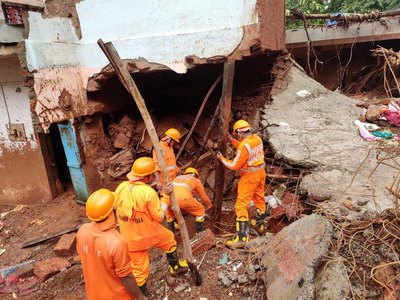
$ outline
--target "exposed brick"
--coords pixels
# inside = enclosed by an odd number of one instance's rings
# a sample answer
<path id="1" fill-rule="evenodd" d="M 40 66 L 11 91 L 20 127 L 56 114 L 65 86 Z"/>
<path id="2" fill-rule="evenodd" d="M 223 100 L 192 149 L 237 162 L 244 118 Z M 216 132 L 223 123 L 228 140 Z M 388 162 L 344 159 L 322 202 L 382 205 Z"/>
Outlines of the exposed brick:
<path id="1" fill-rule="evenodd" d="M 54 257 L 36 263 L 34 269 L 34 273 L 39 279 L 43 280 L 43 281 L 47 279 L 51 276 L 61 271 L 70 267 L 71 265 L 67 259 L 59 257 Z"/>
<path id="2" fill-rule="evenodd" d="M 216 245 L 216 238 L 214 234 L 210 229 L 207 229 L 202 232 L 198 234 L 193 238 L 192 237 L 191 243 L 193 256 L 198 256 Z"/>
<path id="3" fill-rule="evenodd" d="M 54 249 L 54 253 L 58 256 L 65 257 L 71 256 L 74 254 L 76 245 L 76 233 L 72 233 L 68 234 L 64 234 L 59 240 L 57 244 Z"/>

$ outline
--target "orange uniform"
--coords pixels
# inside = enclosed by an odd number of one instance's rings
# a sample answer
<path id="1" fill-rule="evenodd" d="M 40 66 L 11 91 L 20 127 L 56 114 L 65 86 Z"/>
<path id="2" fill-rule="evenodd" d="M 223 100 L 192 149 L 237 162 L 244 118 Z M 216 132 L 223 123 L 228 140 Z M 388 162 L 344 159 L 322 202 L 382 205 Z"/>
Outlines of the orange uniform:
<path id="1" fill-rule="evenodd" d="M 264 197 L 264 191 L 266 175 L 264 167 L 264 157 L 263 144 L 261 138 L 255 134 L 246 137 L 240 142 L 232 138 L 232 143 L 236 150 L 236 154 L 234 160 L 229 160 L 223 157 L 220 159 L 224 166 L 232 170 L 240 170 L 240 175 L 241 177 L 238 184 L 238 194 L 235 207 L 236 213 L 238 219 L 248 220 L 248 210 L 247 210 L 252 199 L 255 206 L 263 213 L 265 212 L 266 208 Z"/>
<path id="2" fill-rule="evenodd" d="M 107 300 L 111 299 L 134 300 L 125 288 L 120 278 L 128 276 L 132 271 L 131 260 L 128 253 L 128 246 L 119 233 L 115 229 L 116 224 L 113 213 L 109 218 L 102 222 L 98 223 L 93 222 L 82 226 L 77 233 L 77 251 L 81 259 L 87 295 L 87 300 Z"/>
<path id="3" fill-rule="evenodd" d="M 180 208 L 186 211 L 192 215 L 198 217 L 205 217 L 205 209 L 203 205 L 193 197 L 197 193 L 202 200 L 209 209 L 212 205 L 211 202 L 204 189 L 204 187 L 199 179 L 190 174 L 181 175 L 176 177 L 173 183 L 174 189 L 174 193 L 177 200 Z M 171 209 L 168 209 L 167 213 L 167 219 L 171 219 L 175 217 Z"/>
<path id="4" fill-rule="evenodd" d="M 142 286 L 146 281 L 150 271 L 149 267 L 148 248 L 155 247 L 168 251 L 176 247 L 176 243 L 173 233 L 160 224 L 164 216 L 161 206 L 161 202 L 155 190 L 141 181 L 132 182 L 126 181 L 119 185 L 115 191 L 118 221 L 120 225 L 120 232 L 128 244 L 129 253 L 133 266 L 133 273 L 139 286 Z"/>
<path id="5" fill-rule="evenodd" d="M 176 160 L 173 147 L 171 147 L 165 142 L 161 140 L 160 142 L 161 150 L 163 154 L 167 167 L 168 174 L 171 181 L 175 179 L 175 178 L 179 172 L 179 168 L 177 167 Z M 155 150 L 153 148 L 153 159 L 157 165 L 157 169 L 160 170 Z M 161 173 L 160 178 L 161 182 L 165 182 L 163 177 Z"/>

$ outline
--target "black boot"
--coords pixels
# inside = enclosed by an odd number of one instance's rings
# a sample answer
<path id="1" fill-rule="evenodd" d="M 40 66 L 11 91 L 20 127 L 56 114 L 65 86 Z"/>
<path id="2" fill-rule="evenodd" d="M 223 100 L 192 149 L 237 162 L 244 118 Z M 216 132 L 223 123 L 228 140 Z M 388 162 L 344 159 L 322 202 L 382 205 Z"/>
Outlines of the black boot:
<path id="1" fill-rule="evenodd" d="M 143 294 L 143 295 L 147 297 L 148 296 L 147 283 L 146 281 L 142 286 L 139 286 L 140 289 Z"/>
<path id="2" fill-rule="evenodd" d="M 230 248 L 243 248 L 246 244 L 248 240 L 249 225 L 249 221 L 248 220 L 244 221 L 240 220 L 236 220 L 236 228 L 237 232 L 235 238 L 226 242 L 226 246 Z"/>
<path id="3" fill-rule="evenodd" d="M 171 275 L 174 276 L 184 273 L 188 271 L 188 266 L 186 261 L 182 261 L 178 259 L 176 248 L 173 251 L 169 252 L 166 253 L 169 264 L 170 265 L 169 270 Z"/>
<path id="4" fill-rule="evenodd" d="M 264 221 L 266 216 L 265 211 L 263 214 L 258 208 L 257 211 L 256 222 L 255 229 L 259 235 L 263 235 L 265 232 L 265 228 Z"/>
<path id="5" fill-rule="evenodd" d="M 175 235 L 175 220 L 174 220 L 167 222 L 169 230 L 171 230 Z"/>
<path id="6" fill-rule="evenodd" d="M 195 223 L 196 227 L 196 233 L 199 233 L 203 231 L 204 230 L 203 226 L 203 222 L 205 221 L 197 221 L 197 219 Z"/>

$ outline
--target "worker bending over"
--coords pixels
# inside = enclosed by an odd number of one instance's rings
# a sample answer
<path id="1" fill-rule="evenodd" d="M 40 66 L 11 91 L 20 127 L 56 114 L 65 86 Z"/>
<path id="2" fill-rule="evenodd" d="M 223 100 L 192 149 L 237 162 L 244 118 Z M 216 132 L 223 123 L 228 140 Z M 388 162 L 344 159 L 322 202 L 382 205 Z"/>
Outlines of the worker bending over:
<path id="1" fill-rule="evenodd" d="M 238 120 L 233 127 L 233 135 L 240 140 L 237 140 L 231 137 L 231 142 L 236 149 L 236 154 L 233 160 L 229 160 L 223 157 L 219 151 L 216 156 L 224 166 L 232 170 L 240 170 L 240 179 L 238 185 L 238 193 L 235 208 L 237 220 L 236 223 L 236 235 L 233 240 L 227 241 L 226 246 L 233 248 L 238 248 L 243 247 L 248 240 L 249 225 L 248 208 L 252 200 L 257 209 L 256 224 L 255 224 L 257 232 L 261 234 L 264 233 L 264 223 L 266 206 L 264 198 L 264 190 L 266 175 L 264 167 L 264 153 L 262 139 L 257 135 L 252 133 L 249 123 L 243 120 Z"/>
<path id="2" fill-rule="evenodd" d="M 128 248 L 133 267 L 133 273 L 139 286 L 145 295 L 147 294 L 146 288 L 146 284 L 149 273 L 149 263 L 148 250 L 152 247 L 156 247 L 165 251 L 168 259 L 170 272 L 173 276 L 187 271 L 188 267 L 186 261 L 179 261 L 176 250 L 177 244 L 173 232 L 161 225 L 164 215 L 161 206 L 161 202 L 156 191 L 147 184 L 152 182 L 156 167 L 154 160 L 149 157 L 141 157 L 134 162 L 131 171 L 127 176 L 129 180 L 122 183 L 118 186 L 115 192 L 116 196 L 117 216 L 120 227 L 121 234 L 128 243 Z M 166 188 L 166 193 L 173 190 Z"/>
<path id="3" fill-rule="evenodd" d="M 169 179 L 171 181 L 173 181 L 179 172 L 179 168 L 177 167 L 175 154 L 174 153 L 174 143 L 179 144 L 181 136 L 180 132 L 174 128 L 170 128 L 165 132 L 164 137 L 160 141 L 161 151 L 162 151 L 167 168 Z M 160 174 L 160 168 L 158 162 L 157 156 L 155 151 L 153 148 L 153 158 L 155 162 L 157 167 L 156 178 L 156 182 L 166 183 L 162 174 Z"/>
<path id="4" fill-rule="evenodd" d="M 77 234 L 77 251 L 81 260 L 87 296 L 87 300 L 107 300 L 111 299 L 130 300 L 136 299 L 139 300 L 145 299 L 136 282 L 132 274 L 132 269 L 131 260 L 128 253 L 128 247 L 127 243 L 116 230 L 116 222 L 113 210 L 114 204 L 114 196 L 112 192 L 106 189 L 100 189 L 92 194 L 86 202 L 86 212 L 88 217 L 92 222 L 84 225 L 80 228 Z"/>
<path id="5" fill-rule="evenodd" d="M 207 207 L 208 209 L 212 207 L 211 202 L 204 189 L 204 187 L 200 180 L 198 171 L 194 168 L 187 168 L 184 173 L 184 175 L 181 175 L 175 178 L 173 182 L 174 193 L 177 200 L 180 208 L 185 211 L 196 217 L 196 233 L 203 231 L 203 224 L 205 217 L 205 209 L 203 205 L 193 197 L 196 193 L 199 196 Z M 166 215 L 167 217 L 168 226 L 174 233 L 176 225 L 175 217 L 170 207 L 168 208 Z"/>

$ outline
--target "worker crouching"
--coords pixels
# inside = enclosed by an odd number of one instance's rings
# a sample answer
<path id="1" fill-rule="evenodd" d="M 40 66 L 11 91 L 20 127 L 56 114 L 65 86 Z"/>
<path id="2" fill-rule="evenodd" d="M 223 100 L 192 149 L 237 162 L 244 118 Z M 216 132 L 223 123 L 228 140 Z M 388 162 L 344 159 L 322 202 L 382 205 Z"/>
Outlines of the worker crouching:
<path id="1" fill-rule="evenodd" d="M 81 260 L 87 295 L 87 300 L 106 300 L 111 299 L 132 300 L 136 299 L 141 300 L 145 299 L 136 282 L 132 274 L 132 267 L 131 260 L 128 253 L 128 246 L 116 229 L 116 223 L 113 210 L 114 204 L 114 196 L 112 192 L 106 189 L 100 189 L 92 194 L 86 202 L 86 211 L 88 218 L 93 222 L 88 224 L 84 224 L 79 230 L 77 234 L 77 251 Z"/>
<path id="2" fill-rule="evenodd" d="M 257 135 L 252 133 L 250 125 L 245 120 L 238 120 L 233 127 L 233 135 L 240 140 L 231 137 L 231 142 L 236 149 L 236 154 L 233 160 L 229 160 L 222 156 L 220 152 L 217 153 L 217 157 L 224 166 L 232 170 L 240 170 L 240 179 L 238 185 L 238 193 L 235 208 L 237 221 L 236 222 L 236 235 L 233 240 L 227 241 L 226 246 L 233 248 L 240 248 L 244 246 L 248 240 L 249 228 L 249 223 L 248 208 L 252 200 L 257 210 L 255 229 L 260 234 L 264 233 L 264 223 L 266 207 L 264 196 L 264 191 L 266 175 L 264 164 L 264 153 L 262 139 Z"/>
<path id="3" fill-rule="evenodd" d="M 116 197 L 117 215 L 121 234 L 128 243 L 129 254 L 131 258 L 133 267 L 133 273 L 140 288 L 146 294 L 146 284 L 149 273 L 149 264 L 148 250 L 152 247 L 156 247 L 165 251 L 168 259 L 170 272 L 173 276 L 188 271 L 187 263 L 178 259 L 176 248 L 177 244 L 172 232 L 160 224 L 164 218 L 164 214 L 161 206 L 161 202 L 156 191 L 147 184 L 153 181 L 153 175 L 156 171 L 156 166 L 154 160 L 149 157 L 141 157 L 135 161 L 130 172 L 127 176 L 129 180 L 120 184 L 116 190 Z M 165 194 L 164 197 L 169 198 Z"/>
<path id="4" fill-rule="evenodd" d="M 180 208 L 185 211 L 196 217 L 196 233 L 203 231 L 203 225 L 205 218 L 205 207 L 193 196 L 196 194 L 200 197 L 209 210 L 212 206 L 211 202 L 204 189 L 204 187 L 200 180 L 199 176 L 199 172 L 194 168 L 187 168 L 183 175 L 176 177 L 173 183 L 174 194 Z M 169 207 L 166 214 L 169 228 L 174 232 L 176 227 L 175 216 L 170 207 Z"/>

